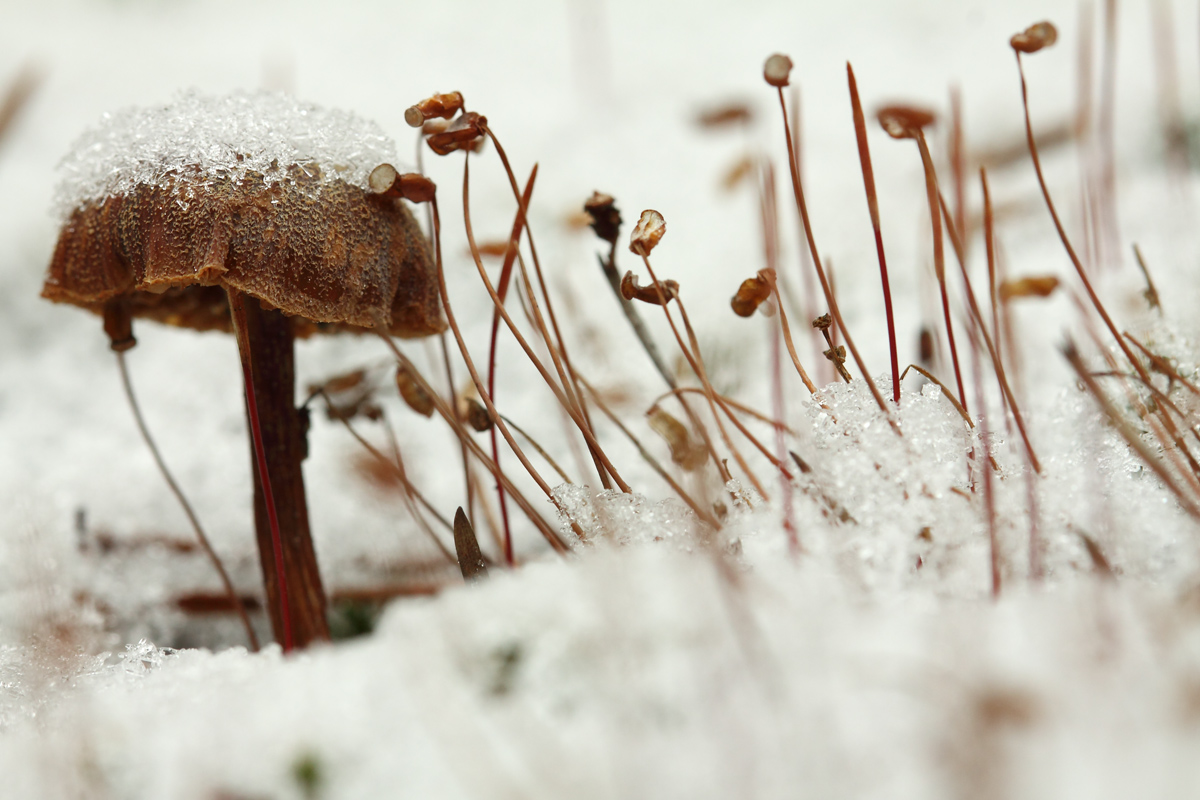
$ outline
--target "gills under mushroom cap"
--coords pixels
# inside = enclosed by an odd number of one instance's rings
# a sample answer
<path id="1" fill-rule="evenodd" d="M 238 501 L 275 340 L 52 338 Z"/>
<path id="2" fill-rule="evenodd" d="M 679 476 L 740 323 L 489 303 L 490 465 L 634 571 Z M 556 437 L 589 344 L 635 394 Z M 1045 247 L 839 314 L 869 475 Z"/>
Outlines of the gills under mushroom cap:
<path id="1" fill-rule="evenodd" d="M 374 127 L 354 117 L 300 105 L 280 94 L 208 98 L 188 93 L 171 106 L 110 116 L 86 135 L 64 163 L 65 178 L 59 192 L 64 222 L 42 293 L 48 299 L 100 311 L 108 301 L 125 296 L 134 315 L 202 330 L 230 328 L 225 287 L 236 289 L 292 316 L 297 336 L 320 329 L 372 328 L 380 315 L 396 336 L 419 336 L 442 330 L 436 277 L 427 242 L 402 201 L 373 194 L 365 186 L 370 171 L 391 153 L 390 143 Z"/>

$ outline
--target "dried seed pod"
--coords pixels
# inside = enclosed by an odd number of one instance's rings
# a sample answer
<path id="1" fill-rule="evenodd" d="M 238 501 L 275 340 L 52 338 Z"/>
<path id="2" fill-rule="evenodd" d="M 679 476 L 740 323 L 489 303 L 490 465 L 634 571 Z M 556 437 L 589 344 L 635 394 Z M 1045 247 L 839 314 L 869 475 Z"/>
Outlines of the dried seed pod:
<path id="1" fill-rule="evenodd" d="M 1042 21 L 1031 26 L 1010 38 L 1010 46 L 1019 53 L 1031 54 L 1053 45 L 1057 39 L 1057 31 L 1054 25 L 1048 21 Z"/>
<path id="2" fill-rule="evenodd" d="M 463 108 L 464 100 L 460 92 L 455 91 L 448 93 L 437 93 L 407 109 L 404 116 L 407 124 L 415 128 L 421 127 L 427 121 L 434 118 L 450 119 Z"/>
<path id="3" fill-rule="evenodd" d="M 812 328 L 820 330 L 824 332 L 828 331 L 832 325 L 832 319 L 831 314 L 827 313 L 818 317 L 812 321 Z"/>
<path id="4" fill-rule="evenodd" d="M 918 131 L 934 123 L 936 118 L 932 112 L 918 107 L 899 105 L 894 105 L 881 108 L 875 113 L 882 128 L 894 139 L 916 138 Z"/>
<path id="5" fill-rule="evenodd" d="M 652 305 L 664 305 L 678 294 L 679 286 L 676 281 L 668 280 L 657 284 L 663 288 L 661 294 L 654 284 L 644 287 L 639 285 L 637 279 L 629 270 L 622 279 L 620 287 L 622 296 L 627 300 L 631 301 L 635 299 Z"/>
<path id="6" fill-rule="evenodd" d="M 436 191 L 436 186 L 433 181 L 417 173 L 399 173 L 391 164 L 383 163 L 374 169 L 368 179 L 368 185 L 372 192 L 381 196 L 394 198 L 399 197 L 415 203 L 428 202 L 434 198 Z"/>
<path id="7" fill-rule="evenodd" d="M 430 148 L 439 155 L 446 155 L 457 150 L 466 149 L 474 149 L 478 139 L 483 136 L 487 123 L 486 117 L 474 112 L 466 112 L 455 120 L 442 132 L 429 136 L 426 141 Z"/>
<path id="8" fill-rule="evenodd" d="M 764 80 L 773 87 L 781 88 L 789 85 L 789 79 L 793 64 L 788 56 L 776 53 L 770 56 L 765 60 L 763 72 Z"/>
<path id="9" fill-rule="evenodd" d="M 703 466 L 708 458 L 708 451 L 702 444 L 693 443 L 687 427 L 677 419 L 659 407 L 655 405 L 647 414 L 649 426 L 666 441 L 670 449 L 672 461 L 687 471 L 691 472 Z"/>
<path id="10" fill-rule="evenodd" d="M 584 205 L 584 211 L 589 218 L 589 223 L 593 230 L 600 239 L 614 245 L 618 239 L 622 219 L 612 196 L 595 191 Z"/>
<path id="11" fill-rule="evenodd" d="M 643 211 L 636 226 L 631 235 L 630 250 L 637 255 L 648 256 L 662 238 L 666 230 L 665 220 L 660 213 L 652 209 L 648 209 Z"/>
<path id="12" fill-rule="evenodd" d="M 713 128 L 724 127 L 737 124 L 747 124 L 753 121 L 754 116 L 750 107 L 742 102 L 733 102 L 705 110 L 699 113 L 696 118 L 696 123 L 703 128 Z"/>
<path id="13" fill-rule="evenodd" d="M 1002 301 L 1007 301 L 1013 298 L 1032 297 L 1047 297 L 1055 291 L 1059 284 L 1058 278 L 1054 276 L 1031 276 L 1022 278 L 1003 281 L 999 287 L 999 296 Z"/>
<path id="14" fill-rule="evenodd" d="M 396 370 L 395 381 L 400 396 L 411 409 L 425 417 L 431 417 L 435 408 L 434 400 L 409 371 L 403 365 L 399 365 Z"/>
<path id="15" fill-rule="evenodd" d="M 761 270 L 757 276 L 747 279 L 740 285 L 736 294 L 731 301 L 731 307 L 736 314 L 742 317 L 751 317 L 762 303 L 771 296 L 771 287 L 769 270 Z"/>
<path id="16" fill-rule="evenodd" d="M 478 401 L 470 397 L 460 397 L 458 404 L 459 417 L 464 420 L 477 432 L 486 432 L 492 428 L 492 420 L 487 409 Z"/>

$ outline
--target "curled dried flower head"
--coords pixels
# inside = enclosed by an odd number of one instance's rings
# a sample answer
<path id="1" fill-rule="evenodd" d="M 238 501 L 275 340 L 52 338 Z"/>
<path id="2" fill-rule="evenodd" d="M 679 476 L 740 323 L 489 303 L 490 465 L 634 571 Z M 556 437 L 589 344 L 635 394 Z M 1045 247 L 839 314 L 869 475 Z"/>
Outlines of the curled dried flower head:
<path id="1" fill-rule="evenodd" d="M 368 179 L 368 184 L 372 192 L 387 197 L 400 197 L 415 203 L 429 202 L 436 194 L 436 185 L 429 178 L 416 173 L 399 173 L 391 164 L 383 163 L 374 169 Z"/>
<path id="2" fill-rule="evenodd" d="M 832 319 L 831 314 L 827 313 L 818 317 L 812 321 L 812 328 L 827 332 L 832 325 Z"/>
<path id="3" fill-rule="evenodd" d="M 614 245 L 618 239 L 622 219 L 616 207 L 614 198 L 609 195 L 596 191 L 584 204 L 584 211 L 589 219 L 589 224 L 599 238 Z"/>
<path id="4" fill-rule="evenodd" d="M 487 118 L 475 112 L 466 112 L 447 127 L 445 131 L 431 135 L 426 140 L 430 148 L 439 155 L 446 155 L 454 151 L 464 149 L 474 150 L 479 139 L 483 136 L 487 123 Z"/>
<path id="5" fill-rule="evenodd" d="M 631 235 L 630 250 L 637 255 L 648 256 L 664 235 L 666 230 L 665 220 L 660 213 L 652 209 L 648 209 L 643 211 Z"/>
<path id="6" fill-rule="evenodd" d="M 918 131 L 934 123 L 936 117 L 932 112 L 917 107 L 901 105 L 893 105 L 881 108 L 876 112 L 877 118 L 882 128 L 893 138 L 897 139 L 916 138 Z"/>
<path id="7" fill-rule="evenodd" d="M 450 119 L 463 108 L 464 101 L 461 93 L 456 91 L 448 93 L 437 93 L 408 108 L 405 112 L 405 120 L 408 125 L 415 128 L 421 127 L 428 120 L 435 118 Z"/>
<path id="8" fill-rule="evenodd" d="M 1019 53 L 1031 54 L 1053 45 L 1057 39 L 1057 31 L 1054 25 L 1048 21 L 1042 21 L 1030 26 L 1022 32 L 1016 34 L 1010 38 L 1010 46 Z"/>
<path id="9" fill-rule="evenodd" d="M 658 282 L 657 286 L 662 288 L 661 294 L 655 284 L 643 287 L 639 285 L 637 279 L 629 270 L 622 279 L 620 287 L 622 296 L 629 301 L 636 299 L 643 302 L 655 305 L 664 305 L 678 294 L 679 286 L 676 281 L 670 280 L 663 282 Z"/>
<path id="10" fill-rule="evenodd" d="M 692 441 L 688 428 L 680 421 L 658 406 L 653 406 L 647 414 L 649 426 L 666 441 L 670 449 L 672 461 L 687 471 L 694 471 L 704 465 L 708 458 L 708 452 L 704 445 Z"/>
<path id="11" fill-rule="evenodd" d="M 434 411 L 434 402 L 428 393 L 408 370 L 402 365 L 397 367 L 395 380 L 399 393 L 404 401 L 411 409 L 425 417 L 431 417 Z"/>
<path id="12" fill-rule="evenodd" d="M 763 72 L 764 79 L 769 85 L 779 88 L 788 86 L 790 74 L 794 64 L 788 56 L 777 53 L 768 57 L 765 62 Z"/>
<path id="13" fill-rule="evenodd" d="M 741 317 L 750 317 L 771 294 L 771 276 L 768 270 L 762 270 L 754 277 L 747 279 L 740 285 L 736 294 L 731 301 L 732 310 Z"/>

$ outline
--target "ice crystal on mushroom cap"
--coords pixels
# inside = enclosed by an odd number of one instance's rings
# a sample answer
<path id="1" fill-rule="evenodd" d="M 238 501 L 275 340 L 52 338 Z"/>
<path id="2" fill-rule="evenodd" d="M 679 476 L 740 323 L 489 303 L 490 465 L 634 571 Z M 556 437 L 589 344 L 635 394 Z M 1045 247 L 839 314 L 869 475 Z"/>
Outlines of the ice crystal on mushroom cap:
<path id="1" fill-rule="evenodd" d="M 139 184 L 161 185 L 167 176 L 203 181 L 212 176 L 259 180 L 272 183 L 287 179 L 286 166 L 318 164 L 324 180 L 337 179 L 366 189 L 369 174 L 379 163 L 396 161 L 394 144 L 378 125 L 348 112 L 318 107 L 278 92 L 242 92 L 216 97 L 191 90 L 177 94 L 169 104 L 106 113 L 98 125 L 88 130 L 78 139 L 60 165 L 62 176 L 55 195 L 55 211 L 64 220 L 73 210 L 110 196 L 127 193 Z"/>

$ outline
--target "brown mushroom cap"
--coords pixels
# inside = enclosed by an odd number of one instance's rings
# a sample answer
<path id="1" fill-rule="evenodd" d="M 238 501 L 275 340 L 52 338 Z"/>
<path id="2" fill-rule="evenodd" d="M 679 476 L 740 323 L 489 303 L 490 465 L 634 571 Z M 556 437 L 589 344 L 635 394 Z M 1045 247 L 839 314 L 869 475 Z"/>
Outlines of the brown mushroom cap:
<path id="1" fill-rule="evenodd" d="M 107 300 L 127 294 L 133 315 L 200 330 L 232 328 L 223 287 L 232 287 L 296 318 L 296 334 L 373 327 L 376 313 L 387 319 L 394 336 L 414 337 L 444 330 L 439 308 L 437 282 L 429 248 L 413 218 L 401 200 L 383 198 L 340 180 L 322 180 L 318 167 L 289 167 L 287 180 L 274 183 L 227 178 L 165 181 L 158 185 L 138 185 L 128 194 L 112 196 L 75 210 L 62 228 L 42 293 L 45 298 L 100 311 Z"/>

